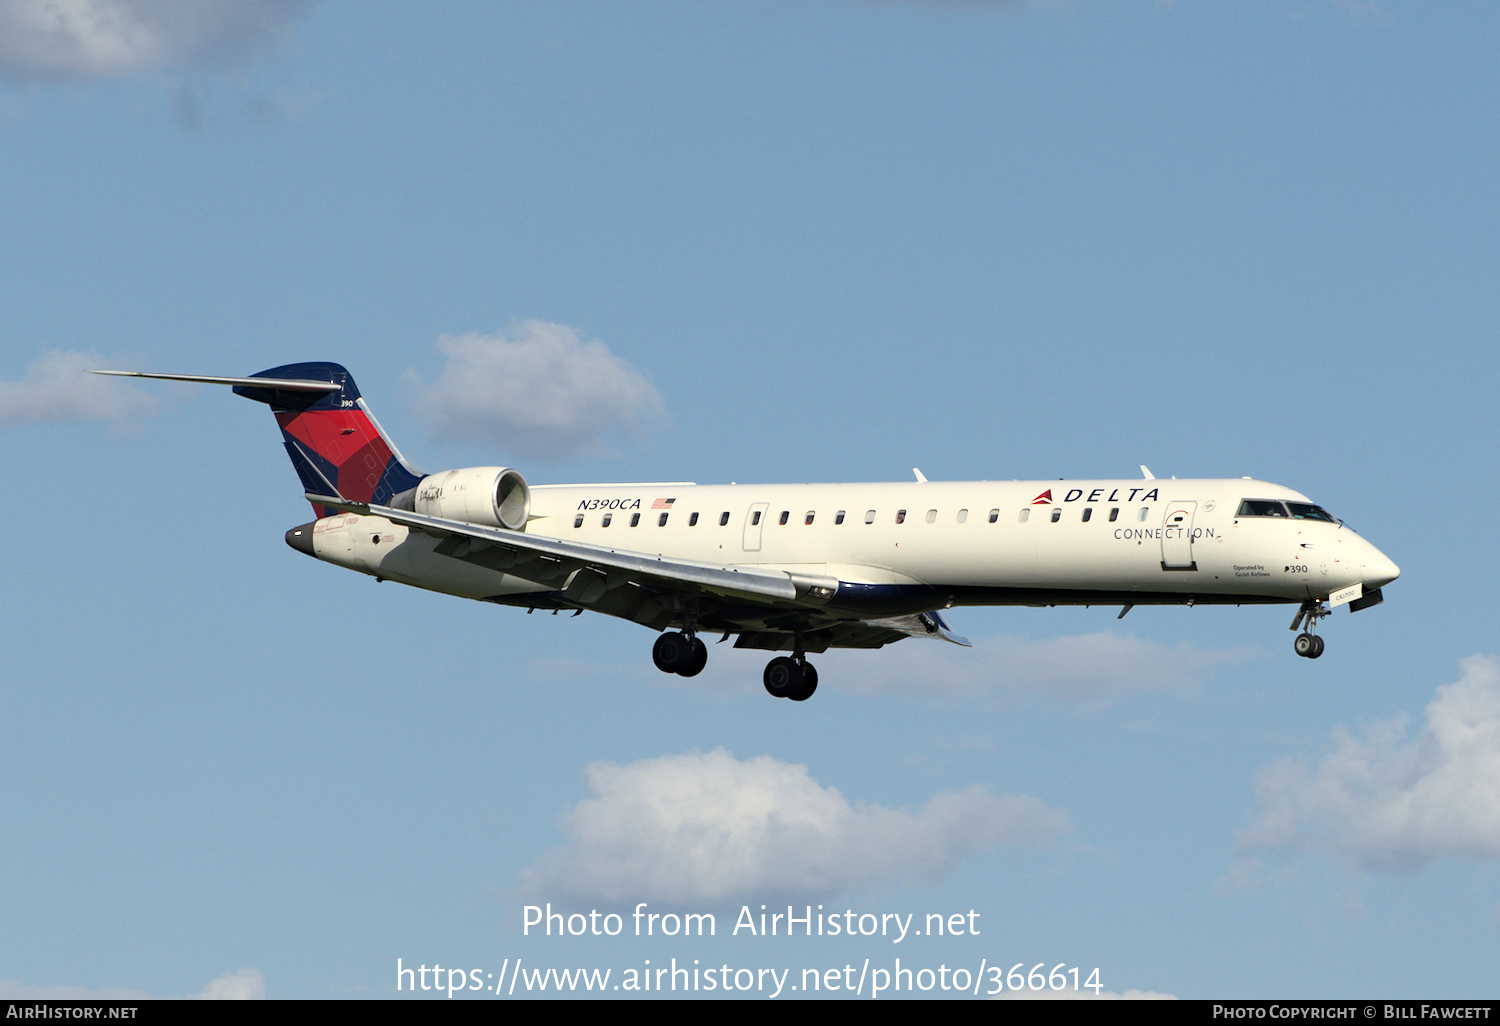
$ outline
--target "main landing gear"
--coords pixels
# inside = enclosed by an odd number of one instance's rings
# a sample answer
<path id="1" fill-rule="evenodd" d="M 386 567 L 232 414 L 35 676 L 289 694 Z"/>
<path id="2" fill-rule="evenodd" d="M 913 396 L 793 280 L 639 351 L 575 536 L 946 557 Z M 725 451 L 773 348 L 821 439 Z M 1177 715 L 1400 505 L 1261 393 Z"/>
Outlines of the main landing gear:
<path id="1" fill-rule="evenodd" d="M 793 656 L 772 658 L 765 668 L 763 682 L 767 692 L 773 696 L 800 702 L 811 697 L 818 685 L 818 672 L 807 660 L 799 644 Z M 686 677 L 696 676 L 705 668 L 708 655 L 706 645 L 690 627 L 683 632 L 670 631 L 660 634 L 653 645 L 653 660 L 658 669 Z"/>
<path id="2" fill-rule="evenodd" d="M 674 632 L 662 633 L 653 645 L 653 661 L 659 670 L 692 678 L 702 671 L 706 665 L 708 655 L 705 643 L 694 634 Z"/>
<path id="3" fill-rule="evenodd" d="M 1324 652 L 1324 639 L 1315 634 L 1317 621 L 1331 613 L 1321 600 L 1310 600 L 1303 603 L 1289 628 L 1294 631 L 1306 624 L 1306 631 L 1297 635 L 1294 644 L 1296 655 L 1311 659 L 1317 659 Z"/>
<path id="4" fill-rule="evenodd" d="M 774 697 L 783 697 L 799 702 L 807 700 L 816 691 L 819 677 L 814 666 L 806 661 L 805 656 L 798 651 L 793 657 L 775 657 L 766 666 L 763 676 L 764 689 Z"/>

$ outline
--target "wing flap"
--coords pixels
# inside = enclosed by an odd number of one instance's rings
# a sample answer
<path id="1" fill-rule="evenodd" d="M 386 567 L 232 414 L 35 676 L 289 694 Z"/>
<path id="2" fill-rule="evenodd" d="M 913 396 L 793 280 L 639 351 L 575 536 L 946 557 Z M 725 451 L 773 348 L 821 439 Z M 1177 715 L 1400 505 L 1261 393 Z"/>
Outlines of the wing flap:
<path id="1" fill-rule="evenodd" d="M 868 626 L 900 632 L 903 637 L 921 637 L 939 639 L 964 647 L 972 647 L 971 643 L 965 638 L 954 633 L 936 611 L 863 621 Z"/>
<path id="2" fill-rule="evenodd" d="M 794 651 L 799 639 L 805 652 L 816 653 L 832 648 L 876 649 L 912 637 L 931 638 L 946 641 L 966 647 L 972 647 L 968 641 L 952 632 L 936 611 L 868 620 L 844 621 L 813 627 L 802 632 L 784 629 L 742 631 L 736 641 L 735 647 L 771 651 Z"/>

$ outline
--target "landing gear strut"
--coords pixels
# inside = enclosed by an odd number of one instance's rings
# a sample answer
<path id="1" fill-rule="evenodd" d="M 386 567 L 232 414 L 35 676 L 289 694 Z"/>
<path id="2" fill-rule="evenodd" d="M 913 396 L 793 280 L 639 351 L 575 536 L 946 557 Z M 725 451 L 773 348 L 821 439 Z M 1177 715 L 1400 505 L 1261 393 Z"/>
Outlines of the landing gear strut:
<path id="1" fill-rule="evenodd" d="M 807 662 L 799 644 L 791 657 L 775 657 L 767 664 L 763 676 L 763 683 L 768 693 L 775 697 L 783 697 L 799 702 L 807 700 L 816 691 L 819 677 L 814 666 Z"/>
<path id="2" fill-rule="evenodd" d="M 694 634 L 674 632 L 665 632 L 659 636 L 653 646 L 653 660 L 658 669 L 686 677 L 696 676 L 706 665 L 708 655 L 705 643 Z"/>
<path id="3" fill-rule="evenodd" d="M 1294 631 L 1306 624 L 1306 631 L 1298 635 L 1294 642 L 1294 649 L 1297 655 L 1311 659 L 1317 659 L 1324 652 L 1324 639 L 1315 634 L 1317 621 L 1331 613 L 1321 600 L 1309 600 L 1302 604 L 1289 629 Z"/>

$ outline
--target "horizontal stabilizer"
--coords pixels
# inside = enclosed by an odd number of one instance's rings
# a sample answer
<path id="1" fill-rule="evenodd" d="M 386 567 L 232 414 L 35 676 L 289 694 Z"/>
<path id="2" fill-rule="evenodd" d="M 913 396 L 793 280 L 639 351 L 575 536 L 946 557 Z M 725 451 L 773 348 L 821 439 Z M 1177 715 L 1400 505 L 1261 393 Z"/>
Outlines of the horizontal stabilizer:
<path id="1" fill-rule="evenodd" d="M 109 370 L 96 370 L 91 373 L 103 375 L 181 381 L 236 386 L 244 386 L 282 391 L 326 392 L 339 391 L 343 386 L 338 382 L 313 380 L 189 375 Z"/>

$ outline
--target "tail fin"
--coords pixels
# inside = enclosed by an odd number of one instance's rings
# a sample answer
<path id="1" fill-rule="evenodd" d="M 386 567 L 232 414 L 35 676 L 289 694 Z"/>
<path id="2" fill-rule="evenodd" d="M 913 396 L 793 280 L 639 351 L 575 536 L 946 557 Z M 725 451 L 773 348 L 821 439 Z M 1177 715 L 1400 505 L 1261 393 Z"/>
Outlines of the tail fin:
<path id="1" fill-rule="evenodd" d="M 413 491 L 424 475 L 410 466 L 370 413 L 346 368 L 334 363 L 310 362 L 280 366 L 244 378 L 105 370 L 93 371 L 98 374 L 231 385 L 237 394 L 270 405 L 282 431 L 285 447 L 308 495 L 337 496 L 352 502 L 411 507 L 402 501 L 402 493 Z M 338 511 L 314 502 L 312 507 L 319 518 Z"/>
<path id="2" fill-rule="evenodd" d="M 409 465 L 369 411 L 352 377 L 344 367 L 335 363 L 311 362 L 286 365 L 259 372 L 235 385 L 234 393 L 270 405 L 283 435 L 286 448 L 307 494 L 337 496 L 353 502 L 393 505 L 398 496 L 415 488 L 423 476 Z M 337 390 L 313 390 L 277 386 L 325 381 L 338 386 Z M 337 511 L 312 503 L 316 516 L 323 517 Z M 272 379 L 264 386 L 250 384 L 250 379 Z"/>

